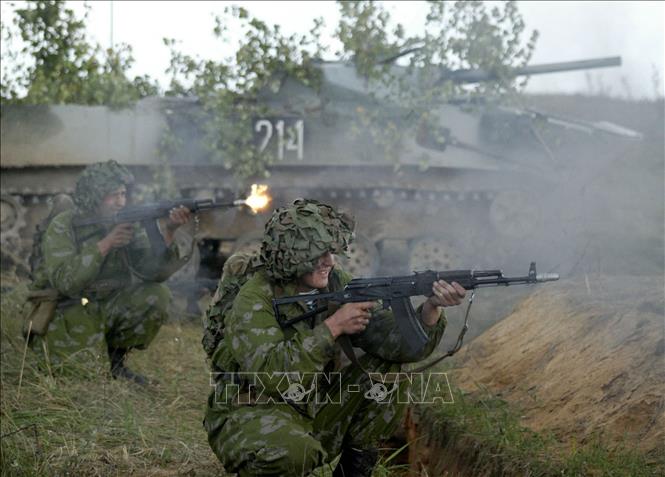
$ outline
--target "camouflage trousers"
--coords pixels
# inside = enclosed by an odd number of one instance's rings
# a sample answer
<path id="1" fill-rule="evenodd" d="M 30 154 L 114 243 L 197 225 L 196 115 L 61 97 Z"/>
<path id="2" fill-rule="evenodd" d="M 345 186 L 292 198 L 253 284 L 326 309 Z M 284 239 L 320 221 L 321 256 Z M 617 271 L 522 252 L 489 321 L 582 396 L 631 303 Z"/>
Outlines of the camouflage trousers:
<path id="1" fill-rule="evenodd" d="M 168 315 L 168 309 L 171 302 L 171 293 L 165 285 L 157 283 L 144 283 L 128 288 L 124 288 L 101 300 L 90 300 L 87 304 L 77 303 L 57 310 L 44 337 L 35 336 L 32 347 L 38 350 L 46 349 L 49 359 L 56 363 L 67 357 L 92 351 L 95 356 L 105 356 L 107 347 L 130 349 L 132 348 L 145 349 L 155 337 Z"/>
<path id="2" fill-rule="evenodd" d="M 401 421 L 406 406 L 395 399 L 385 402 L 379 402 L 366 396 L 373 386 L 368 376 L 355 366 L 351 365 L 343 369 L 331 383 L 330 388 L 340 390 L 339 399 L 319 406 L 313 418 L 300 412 L 287 403 L 246 405 L 230 404 L 215 402 L 215 393 L 211 394 L 204 423 L 210 446 L 228 472 L 236 472 L 240 477 L 257 475 L 268 476 L 303 476 L 320 473 L 322 465 L 330 463 L 347 446 L 363 449 L 373 447 L 380 441 L 388 439 L 394 432 Z M 399 371 L 399 365 L 388 363 L 365 355 L 361 359 L 365 368 L 382 373 Z"/>

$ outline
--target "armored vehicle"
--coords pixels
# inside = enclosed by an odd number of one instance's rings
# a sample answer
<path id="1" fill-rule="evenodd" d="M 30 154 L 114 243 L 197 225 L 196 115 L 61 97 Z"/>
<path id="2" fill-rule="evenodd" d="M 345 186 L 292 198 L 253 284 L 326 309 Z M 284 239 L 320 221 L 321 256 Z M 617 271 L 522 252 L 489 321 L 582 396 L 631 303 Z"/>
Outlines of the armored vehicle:
<path id="1" fill-rule="evenodd" d="M 2 250 L 28 250 L 35 225 L 48 213 L 49 199 L 58 193 L 71 193 L 77 175 L 88 163 L 113 158 L 130 167 L 139 180 L 138 192 L 166 165 L 159 153 L 159 143 L 167 124 L 181 143 L 177 159 L 168 164 L 179 193 L 184 197 L 226 199 L 244 197 L 251 182 L 267 183 L 276 208 L 302 195 L 348 208 L 358 220 L 357 239 L 346 267 L 356 275 L 430 268 L 445 269 L 496 262 L 518 254 L 532 252 L 531 244 L 545 245 L 553 215 L 544 209 L 547 195 L 557 189 L 556 158 L 566 150 L 549 140 L 558 130 L 574 135 L 615 135 L 624 139 L 639 138 L 639 134 L 611 123 L 595 123 L 550 116 L 528 108 L 519 108 L 481 98 L 454 99 L 432 106 L 440 122 L 406 131 L 399 147 L 399 167 L 387 160 L 368 130 L 358 126 L 358 112 L 379 105 L 385 122 L 397 131 L 405 126 L 409 111 L 380 91 L 370 91 L 351 63 L 321 62 L 322 83 L 319 92 L 284 77 L 276 88 L 264 91 L 261 98 L 270 113 L 254 119 L 252 126 L 257 149 L 271 151 L 276 160 L 268 178 L 239 183 L 227 169 L 213 161 L 203 145 L 201 128 L 191 121 L 191 112 L 201 107 L 196 98 L 147 98 L 128 109 L 117 110 L 96 106 L 2 106 Z M 199 253 L 189 272 L 212 278 L 219 273 L 221 263 L 232 252 L 257 247 L 268 210 L 254 216 L 245 207 L 202 214 L 191 233 L 198 239 Z M 564 63 L 529 66 L 509 72 L 516 76 L 620 65 L 620 57 Z M 444 71 L 441 78 L 462 84 L 495 79 L 491 71 Z"/>

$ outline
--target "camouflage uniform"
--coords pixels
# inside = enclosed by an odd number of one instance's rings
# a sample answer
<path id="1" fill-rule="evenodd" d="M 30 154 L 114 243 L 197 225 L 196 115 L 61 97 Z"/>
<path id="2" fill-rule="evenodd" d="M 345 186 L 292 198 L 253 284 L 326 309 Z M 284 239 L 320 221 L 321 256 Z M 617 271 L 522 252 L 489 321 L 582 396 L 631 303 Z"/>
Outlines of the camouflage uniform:
<path id="1" fill-rule="evenodd" d="M 35 271 L 32 289 L 55 288 L 62 295 L 45 337 L 35 336 L 31 343 L 41 349 L 45 343 L 50 360 L 58 362 L 63 358 L 87 350 L 99 354 L 107 348 L 128 350 L 133 348 L 144 349 L 149 345 L 166 319 L 171 296 L 167 287 L 159 283 L 167 278 L 185 262 L 179 256 L 174 243 L 163 257 L 154 257 L 145 230 L 137 226 L 133 241 L 126 247 L 113 249 L 103 258 L 96 244 L 110 232 L 104 225 L 95 225 L 73 228 L 72 221 L 76 215 L 95 213 L 104 196 L 122 185 L 129 185 L 133 179 L 126 169 L 113 160 L 88 167 L 79 179 L 74 197 L 76 208 L 59 213 L 51 222 L 42 239 L 42 261 Z M 88 302 L 83 305 L 82 298 Z"/>
<path id="2" fill-rule="evenodd" d="M 228 471 L 246 475 L 307 475 L 315 468 L 332 460 L 346 448 L 370 449 L 379 441 L 391 436 L 399 422 L 404 406 L 395 400 L 380 402 L 365 397 L 371 386 L 370 378 L 354 364 L 340 369 L 340 347 L 323 322 L 333 311 L 321 313 L 310 322 L 302 321 L 283 329 L 277 323 L 272 306 L 272 298 L 297 294 L 295 278 L 313 270 L 316 259 L 326 252 L 343 253 L 351 238 L 353 223 L 324 204 L 299 200 L 291 208 L 277 210 L 267 225 L 261 255 L 264 268 L 259 270 L 241 287 L 231 309 L 224 317 L 223 337 L 212 356 L 212 368 L 216 386 L 209 398 L 204 423 L 211 447 Z M 444 316 L 434 327 L 424 327 L 430 338 L 425 350 L 418 356 L 411 355 L 402 344 L 391 311 L 375 311 L 366 331 L 350 336 L 353 345 L 367 353 L 359 359 L 365 369 L 381 373 L 398 372 L 402 363 L 420 360 L 429 355 L 440 341 L 446 325 Z M 293 375 L 301 390 L 332 391 L 335 402 L 313 399 L 285 402 L 290 387 L 288 379 L 269 379 L 282 373 Z M 352 278 L 335 268 L 329 278 L 329 289 L 340 289 Z M 246 392 L 253 379 L 236 373 L 261 373 L 261 397 Z M 286 319 L 297 317 L 306 311 L 305 305 L 294 304 L 282 309 Z M 263 403 L 268 396 L 275 402 Z"/>

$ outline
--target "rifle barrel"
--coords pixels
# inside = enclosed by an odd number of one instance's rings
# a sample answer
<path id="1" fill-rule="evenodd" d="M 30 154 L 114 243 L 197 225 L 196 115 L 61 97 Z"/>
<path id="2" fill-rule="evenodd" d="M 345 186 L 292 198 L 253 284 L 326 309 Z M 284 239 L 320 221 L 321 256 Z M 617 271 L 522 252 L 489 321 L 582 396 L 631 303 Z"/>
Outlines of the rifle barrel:
<path id="1" fill-rule="evenodd" d="M 74 226 L 77 227 L 99 224 L 110 224 L 112 225 L 120 223 L 139 222 L 155 216 L 154 213 L 163 216 L 167 216 L 168 212 L 162 213 L 157 211 L 165 210 L 182 205 L 186 206 L 194 212 L 220 208 L 228 208 L 246 205 L 245 199 L 238 199 L 231 202 L 219 203 L 209 199 L 198 200 L 184 199 L 163 203 L 149 204 L 142 205 L 128 206 L 115 215 L 108 217 L 91 216 L 87 217 L 78 217 L 74 219 Z"/>
<path id="2" fill-rule="evenodd" d="M 198 207 L 198 210 L 205 210 L 221 208 L 228 208 L 240 206 L 245 204 L 245 200 L 236 200 L 232 202 L 222 203 L 212 202 L 204 204 Z"/>

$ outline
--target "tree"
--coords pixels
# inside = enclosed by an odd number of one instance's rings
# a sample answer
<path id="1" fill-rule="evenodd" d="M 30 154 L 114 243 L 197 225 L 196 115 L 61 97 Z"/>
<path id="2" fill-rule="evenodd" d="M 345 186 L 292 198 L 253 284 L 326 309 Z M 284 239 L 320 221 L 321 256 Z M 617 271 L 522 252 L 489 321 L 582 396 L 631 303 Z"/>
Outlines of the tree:
<path id="1" fill-rule="evenodd" d="M 257 151 L 253 143 L 252 120 L 258 116 L 265 116 L 269 110 L 259 99 L 261 92 L 267 89 L 278 91 L 284 78 L 295 78 L 304 85 L 317 89 L 320 78 L 319 72 L 314 65 L 314 60 L 320 57 L 324 49 L 319 41 L 322 21 L 318 19 L 309 32 L 302 35 L 284 35 L 278 25 L 271 26 L 260 20 L 251 16 L 246 9 L 234 6 L 225 8 L 223 14 L 215 18 L 214 35 L 223 42 L 229 42 L 228 25 L 234 23 L 240 26 L 243 44 L 239 46 L 234 55 L 215 61 L 191 57 L 176 51 L 176 40 L 164 39 L 165 45 L 171 49 L 171 59 L 168 71 L 173 77 L 166 94 L 174 96 L 193 96 L 197 98 L 202 108 L 194 112 L 183 112 L 195 116 L 190 119 L 199 124 L 203 132 L 204 141 L 211 155 L 212 160 L 223 164 L 240 178 L 267 175 L 267 167 L 275 160 L 269 153 Z M 167 156 L 177 154 L 178 140 L 172 130 L 178 126 L 172 126 L 171 131 L 167 131 L 162 140 L 162 152 Z"/>
<path id="2" fill-rule="evenodd" d="M 131 46 L 122 45 L 117 49 L 103 49 L 98 45 L 93 45 L 86 36 L 85 23 L 88 11 L 82 20 L 77 18 L 72 10 L 66 7 L 63 1 L 41 0 L 28 2 L 26 6 L 15 10 L 14 27 L 18 32 L 3 24 L 2 29 L 3 42 L 8 46 L 3 49 L 3 63 L 1 93 L 3 103 L 32 104 L 70 104 L 107 105 L 115 107 L 124 107 L 143 97 L 158 94 L 159 89 L 156 83 L 146 76 L 137 76 L 131 79 L 126 75 L 133 63 Z M 23 43 L 20 48 L 12 48 L 17 38 Z"/>
<path id="3" fill-rule="evenodd" d="M 509 68 L 526 65 L 534 48 L 537 32 L 524 42 L 525 25 L 513 1 L 492 6 L 480 1 L 454 2 L 430 2 L 424 30 L 408 36 L 403 25 L 395 21 L 381 3 L 366 1 L 338 2 L 341 17 L 336 32 L 343 49 L 336 53 L 337 60 L 351 62 L 366 83 L 368 94 L 376 100 L 355 109 L 353 121 L 358 131 L 369 132 L 375 143 L 382 148 L 387 159 L 399 166 L 402 137 L 424 127 L 436 131 L 437 117 L 431 106 L 459 96 L 486 95 L 510 96 L 525 85 L 505 74 Z M 254 118 L 271 114 L 263 98 L 265 91 L 277 93 L 288 77 L 317 93 L 322 78 L 317 63 L 327 50 L 321 45 L 320 31 L 324 21 L 317 19 L 308 33 L 286 36 L 277 24 L 272 26 L 252 16 L 245 8 L 227 7 L 217 19 L 213 34 L 222 42 L 230 43 L 229 24 L 240 25 L 243 41 L 231 56 L 206 60 L 180 53 L 174 40 L 163 40 L 172 53 L 168 71 L 172 78 L 166 95 L 196 97 L 201 108 L 184 112 L 199 128 L 212 160 L 223 164 L 240 178 L 265 175 L 275 159 L 268 151 L 259 151 L 254 142 L 252 123 Z M 142 97 L 159 93 L 157 85 L 146 76 L 129 79 L 127 73 L 133 63 L 130 46 L 124 44 L 116 50 L 104 50 L 88 41 L 85 31 L 86 16 L 80 20 L 61 1 L 39 0 L 17 10 L 14 22 L 24 46 L 20 50 L 8 49 L 12 70 L 2 69 L 2 101 L 27 104 L 52 103 L 104 104 L 120 107 L 128 105 Z M 494 72 L 500 80 L 464 87 L 446 80 L 445 71 L 476 68 Z M 162 139 L 162 154 L 166 158 L 177 154 L 178 138 L 173 124 Z M 383 114 L 384 104 L 396 105 L 410 112 L 399 126 Z M 4 41 L 12 40 L 12 32 L 3 25 Z M 20 57 L 31 58 L 29 65 L 17 62 Z"/>
<path id="4" fill-rule="evenodd" d="M 431 106 L 459 95 L 512 95 L 525 85 L 505 74 L 509 68 L 522 66 L 528 62 L 537 38 L 536 31 L 524 42 L 525 25 L 514 1 L 491 7 L 481 1 L 463 2 L 430 2 L 423 32 L 407 36 L 404 26 L 394 21 L 381 3 L 366 1 L 338 1 L 341 17 L 336 33 L 344 48 L 336 54 L 338 60 L 353 62 L 358 73 L 367 83 L 369 94 L 375 96 L 376 107 L 356 107 L 355 120 L 358 130 L 369 131 L 375 143 L 383 147 L 386 158 L 398 166 L 402 134 L 415 134 L 414 128 L 436 124 L 437 120 Z M 171 51 L 171 84 L 167 94 L 197 96 L 204 112 L 197 118 L 205 132 L 205 141 L 213 159 L 222 162 L 240 178 L 267 174 L 266 168 L 276 160 L 269 153 L 258 151 L 253 141 L 252 118 L 270 114 L 260 94 L 267 89 L 276 93 L 287 76 L 318 92 L 321 79 L 316 63 L 325 51 L 320 42 L 321 19 L 317 20 L 307 34 L 285 36 L 277 25 L 271 27 L 250 15 L 246 9 L 234 7 L 225 9 L 225 16 L 217 18 L 214 33 L 222 41 L 229 42 L 226 26 L 233 21 L 241 25 L 244 41 L 232 56 L 217 61 L 195 58 L 179 53 L 173 40 L 164 40 Z M 444 72 L 462 68 L 480 68 L 497 74 L 501 79 L 467 88 L 445 80 Z M 382 115 L 382 106 L 388 102 L 410 111 L 408 124 L 398 126 Z M 164 143 L 173 146 L 173 138 L 166 135 Z M 169 154 L 176 154 L 175 149 L 167 148 Z M 394 66 L 399 57 L 402 67 Z"/>
<path id="5" fill-rule="evenodd" d="M 433 106 L 451 99 L 476 96 L 510 98 L 526 86 L 526 79 L 521 82 L 507 74 L 511 68 L 525 66 L 530 59 L 538 36 L 537 30 L 532 32 L 528 41 L 524 43 L 525 24 L 514 2 L 506 2 L 499 6 L 490 7 L 483 1 L 464 1 L 452 2 L 430 1 L 423 32 L 407 36 L 402 24 L 393 22 L 389 13 L 378 3 L 366 1 L 338 2 L 342 16 L 336 33 L 344 48 L 341 57 L 350 56 L 359 74 L 366 78 L 368 90 L 384 92 L 375 104 L 381 105 L 387 101 L 396 102 L 408 111 L 407 120 L 399 128 L 390 120 L 383 119 L 382 107 L 357 109 L 356 121 L 364 131 L 369 130 L 375 142 L 383 147 L 385 156 L 398 167 L 402 134 L 415 134 L 415 129 L 429 129 L 442 147 L 446 139 L 437 129 L 439 121 Z M 445 76 L 447 72 L 460 69 L 479 69 L 496 74 L 499 79 L 468 86 L 458 85 Z M 409 61 L 402 67 L 395 67 L 395 59 L 402 56 Z"/>

